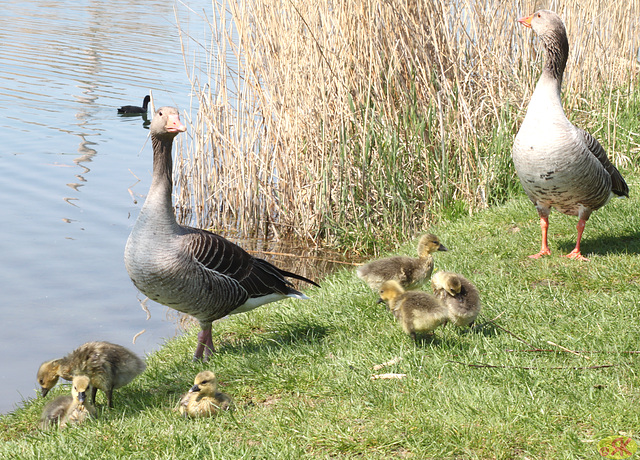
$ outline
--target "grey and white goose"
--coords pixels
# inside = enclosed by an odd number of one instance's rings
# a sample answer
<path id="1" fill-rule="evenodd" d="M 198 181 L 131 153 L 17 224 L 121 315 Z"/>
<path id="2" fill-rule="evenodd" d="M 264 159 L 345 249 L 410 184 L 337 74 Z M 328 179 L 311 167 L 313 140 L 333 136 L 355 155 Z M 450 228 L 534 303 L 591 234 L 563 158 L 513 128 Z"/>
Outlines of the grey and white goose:
<path id="1" fill-rule="evenodd" d="M 304 277 L 278 268 L 266 261 L 252 256 L 235 244 L 218 235 L 208 231 L 181 225 L 176 222 L 172 201 L 172 144 L 176 135 L 187 130 L 180 120 L 178 110 L 170 106 L 158 109 L 149 126 L 153 149 L 153 175 L 150 190 L 126 244 L 124 257 L 126 269 L 135 286 L 144 294 L 154 301 L 195 317 L 201 325 L 194 359 L 208 358 L 214 350 L 211 332 L 212 322 L 227 315 L 245 312 L 267 303 L 290 297 L 306 299 L 285 277 L 295 278 L 317 286 L 315 282 Z"/>
<path id="2" fill-rule="evenodd" d="M 580 252 L 580 243 L 585 224 L 592 212 L 605 205 L 613 194 L 628 197 L 628 187 L 620 173 L 609 160 L 603 148 L 593 136 L 572 124 L 565 115 L 561 100 L 561 84 L 568 56 L 569 48 L 565 26 L 557 14 L 548 10 L 540 10 L 529 16 L 518 19 L 520 23 L 534 31 L 540 39 L 546 55 L 543 71 L 530 101 L 525 118 L 515 139 L 512 154 L 516 170 L 525 191 L 536 207 L 539 214 L 542 234 L 542 243 L 540 252 L 529 257 L 536 258 L 551 254 L 547 243 L 548 217 L 552 207 L 565 214 L 578 216 L 576 248 L 566 257 L 588 261 Z"/>

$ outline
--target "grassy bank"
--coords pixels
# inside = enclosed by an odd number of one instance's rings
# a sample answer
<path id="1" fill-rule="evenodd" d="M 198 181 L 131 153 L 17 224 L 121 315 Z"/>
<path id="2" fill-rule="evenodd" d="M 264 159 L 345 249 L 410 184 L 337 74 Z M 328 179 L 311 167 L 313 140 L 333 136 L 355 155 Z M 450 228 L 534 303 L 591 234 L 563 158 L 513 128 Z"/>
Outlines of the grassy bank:
<path id="1" fill-rule="evenodd" d="M 312 300 L 280 302 L 215 324 L 214 341 L 218 350 L 210 364 L 191 362 L 196 330 L 172 341 L 148 359 L 148 369 L 136 381 L 115 393 L 115 409 L 103 410 L 105 401 L 99 394 L 99 418 L 85 425 L 62 432 L 40 432 L 35 425 L 46 400 L 35 400 L 0 420 L 0 458 L 116 458 L 173 459 L 210 458 L 403 458 L 528 459 L 596 458 L 598 440 L 620 432 L 640 441 L 640 387 L 639 382 L 640 316 L 640 229 L 638 176 L 628 176 L 632 199 L 614 201 L 592 216 L 585 233 L 583 252 L 593 260 L 581 264 L 558 256 L 574 248 L 576 219 L 552 213 L 550 233 L 552 256 L 536 262 L 525 257 L 539 249 L 538 217 L 524 197 L 476 214 L 430 227 L 452 251 L 436 254 L 436 268 L 462 272 L 476 283 L 482 293 L 484 326 L 472 333 L 460 333 L 451 328 L 438 329 L 434 341 L 415 345 L 376 301 L 376 296 L 348 269 L 324 279 L 323 288 L 306 291 Z M 173 410 L 181 393 L 189 388 L 197 371 L 212 368 L 220 378 L 221 389 L 235 398 L 237 410 L 214 419 L 184 420 Z M 401 380 L 371 380 L 372 375 L 386 372 L 407 374 Z M 373 366 L 395 359 L 401 360 L 376 372 Z M 403 247 L 403 253 L 414 253 L 415 240 Z M 53 396 L 70 391 L 60 386 L 52 391 Z"/>
<path id="2" fill-rule="evenodd" d="M 463 215 L 509 199 L 519 187 L 510 162 L 511 144 L 541 69 L 541 56 L 533 33 L 518 24 L 516 18 L 534 12 L 536 2 L 507 2 L 494 0 L 434 1 L 324 1 L 222 0 L 214 2 L 211 41 L 194 44 L 185 33 L 185 49 L 208 50 L 204 60 L 185 51 L 198 109 L 189 120 L 189 132 L 176 163 L 178 205 L 185 220 L 201 226 L 248 233 L 270 233 L 320 241 L 353 251 L 372 253 L 396 243 L 444 215 Z M 564 99 L 570 118 L 595 132 L 618 166 L 638 157 L 622 147 L 637 140 L 619 116 L 636 90 L 638 37 L 633 28 L 640 14 L 640 1 L 597 2 L 569 0 L 556 9 L 566 23 L 570 40 L 570 56 L 564 80 Z"/>

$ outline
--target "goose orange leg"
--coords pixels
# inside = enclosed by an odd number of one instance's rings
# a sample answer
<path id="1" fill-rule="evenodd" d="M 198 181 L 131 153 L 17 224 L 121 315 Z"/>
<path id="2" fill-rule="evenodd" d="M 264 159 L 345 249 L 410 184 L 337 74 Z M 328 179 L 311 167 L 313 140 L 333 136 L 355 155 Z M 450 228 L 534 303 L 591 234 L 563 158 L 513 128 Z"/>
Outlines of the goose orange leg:
<path id="1" fill-rule="evenodd" d="M 586 261 L 590 260 L 582 255 L 580 249 L 580 245 L 582 234 L 584 230 L 586 223 L 586 219 L 580 218 L 577 225 L 577 242 L 574 250 L 569 253 L 565 257 L 577 260 Z"/>
<path id="2" fill-rule="evenodd" d="M 551 254 L 550 250 L 548 246 L 548 240 L 547 238 L 549 222 L 548 221 L 548 215 L 540 215 L 540 224 L 541 228 L 542 240 L 541 249 L 539 253 L 528 256 L 534 259 L 538 259 L 543 256 Z"/>

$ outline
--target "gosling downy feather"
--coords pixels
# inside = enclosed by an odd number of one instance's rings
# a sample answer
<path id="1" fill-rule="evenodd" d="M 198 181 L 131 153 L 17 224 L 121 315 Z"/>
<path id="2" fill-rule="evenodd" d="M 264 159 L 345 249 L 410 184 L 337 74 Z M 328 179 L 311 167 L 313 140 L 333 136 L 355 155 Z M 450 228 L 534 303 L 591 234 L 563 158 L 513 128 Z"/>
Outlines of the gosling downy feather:
<path id="1" fill-rule="evenodd" d="M 449 315 L 449 321 L 456 326 L 462 327 L 471 326 L 476 319 L 481 309 L 481 305 L 479 292 L 475 286 L 467 279 L 462 275 L 450 272 L 442 271 L 438 271 L 432 276 L 431 281 L 435 296 L 447 307 Z"/>
<path id="2" fill-rule="evenodd" d="M 193 386 L 181 399 L 179 405 L 179 411 L 183 416 L 195 418 L 200 417 L 207 417 L 215 415 L 221 411 L 230 410 L 233 406 L 232 399 L 226 394 L 217 391 L 218 386 L 217 379 L 214 373 L 210 371 L 202 371 L 195 377 Z"/>
<path id="3" fill-rule="evenodd" d="M 116 344 L 100 341 L 98 342 L 90 342 L 83 344 L 65 357 L 44 362 L 40 367 L 36 376 L 41 387 L 43 397 L 55 385 L 60 377 L 66 380 L 71 380 L 76 375 L 86 375 L 89 379 L 92 387 L 91 402 L 95 404 L 96 393 L 98 388 L 106 394 L 109 407 L 113 407 L 113 391 L 127 384 L 146 369 L 146 363 L 134 353 L 126 348 Z"/>
<path id="4" fill-rule="evenodd" d="M 86 376 L 74 376 L 72 383 L 71 395 L 60 396 L 46 405 L 41 416 L 39 426 L 42 430 L 54 425 L 58 425 L 61 429 L 70 424 L 79 424 L 95 414 L 95 408 L 86 399 L 86 392 L 90 384 L 90 379 Z"/>
<path id="5" fill-rule="evenodd" d="M 580 244 L 584 227 L 592 212 L 605 205 L 612 195 L 628 196 L 629 189 L 621 174 L 609 160 L 603 148 L 593 136 L 572 124 L 566 117 L 561 100 L 561 87 L 564 70 L 568 59 L 569 47 L 565 26 L 557 14 L 548 10 L 540 10 L 529 16 L 517 20 L 525 26 L 532 29 L 539 37 L 546 54 L 543 71 L 529 103 L 526 115 L 514 142 L 512 156 L 517 173 L 525 191 L 536 207 L 540 218 L 542 241 L 540 252 L 529 257 L 536 258 L 550 254 L 547 239 L 550 209 L 554 208 L 563 213 L 578 216 L 576 247 L 566 256 L 574 259 L 587 260 L 581 253 Z"/>
<path id="6" fill-rule="evenodd" d="M 448 319 L 448 310 L 436 297 L 423 291 L 405 291 L 399 283 L 394 280 L 390 280 L 383 283 L 380 289 L 380 298 L 379 302 L 386 302 L 390 310 L 401 324 L 404 331 L 416 341 L 416 335 L 422 333 L 430 333 L 439 326 L 445 324 Z"/>
<path id="7" fill-rule="evenodd" d="M 418 244 L 418 257 L 414 258 L 405 256 L 395 256 L 372 261 L 358 268 L 356 272 L 358 277 L 367 283 L 373 290 L 377 292 L 385 281 L 393 280 L 399 283 L 404 289 L 409 290 L 418 288 L 430 277 L 434 267 L 434 263 L 432 253 L 439 251 L 447 251 L 446 247 L 440 243 L 438 237 L 432 234 L 426 234 L 421 237 Z"/>
<path id="8" fill-rule="evenodd" d="M 150 125 L 150 132 L 153 148 L 153 177 L 149 192 L 126 244 L 124 259 L 129 276 L 136 287 L 152 300 L 192 316 L 198 320 L 201 328 L 193 359 L 207 358 L 214 350 L 211 331 L 212 322 L 225 316 L 249 311 L 264 304 L 290 297 L 304 299 L 308 297 L 296 289 L 286 277 L 298 279 L 317 286 L 314 282 L 302 276 L 280 269 L 263 259 L 253 257 L 237 245 L 218 235 L 208 231 L 177 224 L 172 203 L 172 143 L 176 135 L 187 130 L 180 120 L 178 110 L 169 106 L 158 109 Z"/>

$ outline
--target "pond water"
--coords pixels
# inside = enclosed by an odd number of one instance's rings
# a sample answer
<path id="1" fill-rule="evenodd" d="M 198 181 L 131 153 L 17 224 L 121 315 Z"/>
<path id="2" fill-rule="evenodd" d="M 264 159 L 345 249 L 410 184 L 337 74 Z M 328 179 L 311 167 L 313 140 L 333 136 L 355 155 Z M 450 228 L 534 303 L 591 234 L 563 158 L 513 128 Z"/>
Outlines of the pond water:
<path id="1" fill-rule="evenodd" d="M 176 14 L 181 28 L 194 38 L 205 37 L 207 26 L 203 12 L 212 13 L 211 0 L 189 0 L 186 4 L 155 0 L 61 0 L 57 1 L 5 0 L 3 7 L 3 26 L 0 30 L 0 105 L 3 115 L 0 119 L 0 199 L 3 217 L 0 221 L 0 291 L 2 295 L 0 330 L 0 414 L 11 411 L 25 399 L 36 397 L 36 372 L 40 362 L 63 356 L 85 341 L 104 340 L 122 344 L 142 356 L 154 350 L 179 331 L 172 310 L 149 301 L 150 320 L 139 304 L 144 297 L 133 287 L 124 268 L 122 251 L 150 183 L 151 151 L 142 117 L 117 117 L 116 108 L 128 104 L 141 105 L 144 95 L 152 90 L 157 105 L 172 105 L 189 110 L 191 87 L 184 66 Z M 194 42 L 186 42 L 186 55 L 195 63 L 203 51 Z M 144 331 L 133 344 L 134 335 Z"/>

